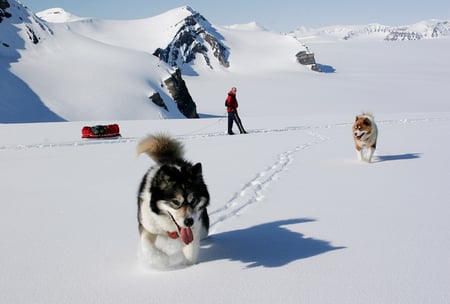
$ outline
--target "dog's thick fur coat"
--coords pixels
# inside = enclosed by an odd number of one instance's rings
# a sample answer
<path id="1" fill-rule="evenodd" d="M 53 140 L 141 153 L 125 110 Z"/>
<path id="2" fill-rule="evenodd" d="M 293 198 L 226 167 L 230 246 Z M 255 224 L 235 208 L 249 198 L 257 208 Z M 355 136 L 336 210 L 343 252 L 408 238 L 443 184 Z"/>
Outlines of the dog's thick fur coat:
<path id="1" fill-rule="evenodd" d="M 209 193 L 203 179 L 201 163 L 193 164 L 183 159 L 183 145 L 178 141 L 166 135 L 158 134 L 149 136 L 141 141 L 137 147 L 137 154 L 146 153 L 157 163 L 145 173 L 140 185 L 138 195 L 138 218 L 140 238 L 140 256 L 145 264 L 155 268 L 170 268 L 197 263 L 201 239 L 207 236 L 209 228 L 209 217 L 206 209 L 209 203 Z"/>
<path id="2" fill-rule="evenodd" d="M 374 119 L 373 115 L 369 113 L 363 113 L 356 116 L 355 121 L 352 127 L 353 137 L 357 154 L 358 159 L 364 161 L 371 162 L 374 153 L 376 148 L 378 133 L 378 129 Z M 365 150 L 367 150 L 365 154 Z"/>

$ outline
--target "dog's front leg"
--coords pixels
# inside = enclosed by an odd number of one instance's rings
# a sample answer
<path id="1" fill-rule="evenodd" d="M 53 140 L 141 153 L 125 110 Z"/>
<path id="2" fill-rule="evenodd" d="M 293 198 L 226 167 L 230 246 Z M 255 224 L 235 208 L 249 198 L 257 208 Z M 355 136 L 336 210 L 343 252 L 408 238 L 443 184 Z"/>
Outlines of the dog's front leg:
<path id="1" fill-rule="evenodd" d="M 140 235 L 141 254 L 141 258 L 145 264 L 155 267 L 164 268 L 168 267 L 170 263 L 168 255 L 155 246 L 155 243 L 157 236 L 148 232 L 145 230 L 143 230 Z"/>
<path id="2" fill-rule="evenodd" d="M 361 161 L 363 158 L 363 152 L 361 147 L 357 146 L 356 147 L 356 151 L 358 160 Z"/>
<path id="3" fill-rule="evenodd" d="M 200 241 L 198 238 L 196 238 L 188 245 L 184 246 L 182 251 L 183 251 L 184 256 L 186 259 L 187 263 L 191 265 L 196 263 L 198 258 L 199 253 Z"/>
<path id="4" fill-rule="evenodd" d="M 375 150 L 375 148 L 373 147 L 368 147 L 367 156 L 366 161 L 370 163 Z"/>

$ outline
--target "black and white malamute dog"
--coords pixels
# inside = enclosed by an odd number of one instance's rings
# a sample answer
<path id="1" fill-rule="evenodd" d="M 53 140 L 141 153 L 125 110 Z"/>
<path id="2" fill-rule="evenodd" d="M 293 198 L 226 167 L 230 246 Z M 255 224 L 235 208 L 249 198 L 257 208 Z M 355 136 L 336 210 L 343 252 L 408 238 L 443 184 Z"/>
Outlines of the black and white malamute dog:
<path id="1" fill-rule="evenodd" d="M 371 162 L 376 146 L 378 134 L 378 130 L 373 115 L 369 113 L 363 113 L 356 116 L 355 121 L 352 127 L 354 141 L 358 159 L 366 161 Z"/>
<path id="2" fill-rule="evenodd" d="M 138 218 L 140 237 L 140 257 L 146 265 L 156 268 L 168 268 L 179 267 L 196 263 L 198 257 L 200 241 L 208 235 L 209 225 L 209 219 L 207 208 L 210 198 L 207 187 L 203 179 L 201 163 L 193 164 L 183 159 L 183 147 L 182 143 L 166 135 L 160 134 L 148 136 L 137 145 L 137 154 L 146 153 L 156 162 L 145 174 L 140 185 L 138 195 Z"/>

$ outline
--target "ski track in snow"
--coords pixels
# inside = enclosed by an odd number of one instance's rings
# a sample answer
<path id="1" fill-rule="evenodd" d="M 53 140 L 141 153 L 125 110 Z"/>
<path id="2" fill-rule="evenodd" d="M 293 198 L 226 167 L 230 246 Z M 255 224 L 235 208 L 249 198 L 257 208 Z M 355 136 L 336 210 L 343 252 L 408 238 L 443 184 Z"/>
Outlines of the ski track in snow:
<path id="1" fill-rule="evenodd" d="M 81 139 L 76 141 L 58 142 L 47 142 L 31 144 L 13 144 L 0 146 L 0 151 L 37 149 L 48 148 L 75 147 L 94 145 L 129 143 L 138 141 L 141 137 L 121 137 L 119 138 L 89 139 Z M 326 129 L 340 127 L 350 127 L 354 122 L 349 123 L 341 123 L 318 126 L 296 126 L 268 129 L 256 129 L 250 130 L 249 134 L 262 133 L 268 133 L 292 131 L 298 131 L 311 130 Z M 441 118 L 406 119 L 392 120 L 376 121 L 378 125 L 385 124 L 402 124 L 425 123 L 441 122 L 450 121 L 450 117 L 443 117 Z M 196 133 L 199 131 L 188 134 L 175 136 L 174 137 L 181 140 L 186 139 L 204 138 L 220 136 L 228 136 L 225 132 L 203 133 Z M 202 130 L 207 129 L 207 127 L 200 129 Z"/>

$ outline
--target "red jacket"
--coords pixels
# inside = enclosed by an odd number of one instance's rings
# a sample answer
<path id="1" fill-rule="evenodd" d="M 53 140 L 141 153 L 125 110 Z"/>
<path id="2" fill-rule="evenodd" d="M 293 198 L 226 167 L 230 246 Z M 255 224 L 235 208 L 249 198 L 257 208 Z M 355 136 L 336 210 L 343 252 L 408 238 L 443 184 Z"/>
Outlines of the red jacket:
<path id="1" fill-rule="evenodd" d="M 227 112 L 235 112 L 238 107 L 238 103 L 236 98 L 236 94 L 234 92 L 230 91 L 229 93 L 228 91 L 228 96 L 226 100 L 227 108 Z"/>

